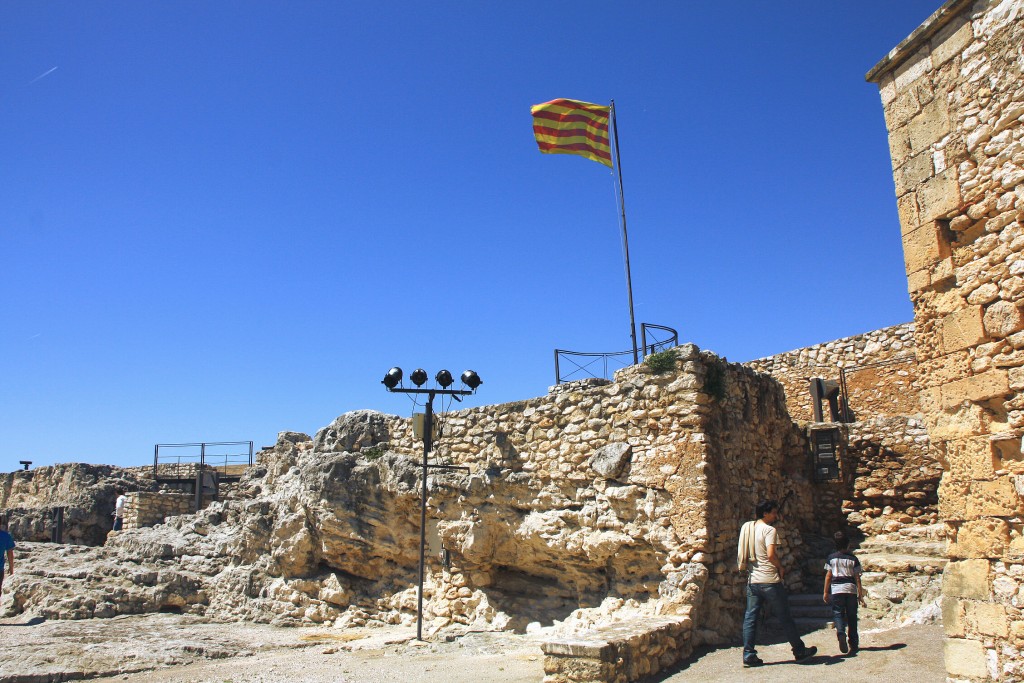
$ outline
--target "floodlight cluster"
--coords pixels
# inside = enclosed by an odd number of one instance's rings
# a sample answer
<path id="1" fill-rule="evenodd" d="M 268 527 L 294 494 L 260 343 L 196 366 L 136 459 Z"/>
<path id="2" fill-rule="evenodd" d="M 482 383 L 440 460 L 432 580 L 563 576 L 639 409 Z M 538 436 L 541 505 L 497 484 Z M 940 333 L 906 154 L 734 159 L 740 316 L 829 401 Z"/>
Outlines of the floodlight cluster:
<path id="1" fill-rule="evenodd" d="M 388 390 L 394 390 L 402 385 L 403 375 L 402 369 L 398 367 L 392 367 L 386 374 L 382 382 Z M 461 383 L 470 390 L 474 391 L 483 383 L 478 374 L 472 370 L 466 370 L 460 377 Z M 445 368 L 437 372 L 434 379 L 438 387 L 445 390 L 454 383 L 454 378 L 450 371 Z M 409 378 L 416 387 L 421 387 L 427 382 L 428 376 L 423 368 L 418 368 L 410 374 Z"/>

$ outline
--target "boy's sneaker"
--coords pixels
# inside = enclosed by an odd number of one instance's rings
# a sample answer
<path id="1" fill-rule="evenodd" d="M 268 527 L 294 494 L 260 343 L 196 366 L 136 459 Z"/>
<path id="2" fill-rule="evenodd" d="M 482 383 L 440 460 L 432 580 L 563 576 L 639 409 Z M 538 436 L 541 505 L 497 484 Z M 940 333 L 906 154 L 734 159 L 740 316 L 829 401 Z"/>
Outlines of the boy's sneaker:
<path id="1" fill-rule="evenodd" d="M 837 635 L 839 648 L 842 653 L 848 653 L 850 649 L 848 645 L 847 638 L 846 634 L 842 632 L 838 632 Z"/>
<path id="2" fill-rule="evenodd" d="M 796 663 L 801 663 L 809 659 L 817 653 L 817 649 L 814 645 L 809 647 L 806 647 L 801 651 L 795 655 L 795 659 Z"/>
<path id="3" fill-rule="evenodd" d="M 744 668 L 758 667 L 765 663 L 755 655 L 748 658 L 744 658 L 743 663 Z"/>

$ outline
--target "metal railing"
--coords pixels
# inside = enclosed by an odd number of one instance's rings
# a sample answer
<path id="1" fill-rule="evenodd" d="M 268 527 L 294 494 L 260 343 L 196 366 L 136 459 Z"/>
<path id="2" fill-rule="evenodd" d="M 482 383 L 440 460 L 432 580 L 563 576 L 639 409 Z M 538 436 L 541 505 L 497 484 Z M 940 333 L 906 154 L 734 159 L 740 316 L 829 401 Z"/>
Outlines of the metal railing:
<path id="1" fill-rule="evenodd" d="M 154 451 L 154 478 L 194 478 L 196 468 L 217 470 L 222 476 L 235 476 L 240 474 L 243 469 L 253 464 L 253 441 L 234 441 L 169 444 L 156 444 Z"/>
<path id="2" fill-rule="evenodd" d="M 618 352 L 578 352 L 560 349 L 554 349 L 556 384 L 588 378 L 599 378 L 610 379 L 614 371 L 632 365 L 633 353 L 632 349 Z M 678 345 L 678 334 L 676 329 L 642 322 L 641 327 L 642 358 Z M 563 363 L 569 363 L 573 368 L 565 374 L 561 373 Z M 595 374 L 597 366 L 601 369 L 601 374 Z M 662 340 L 658 338 L 667 334 Z"/>

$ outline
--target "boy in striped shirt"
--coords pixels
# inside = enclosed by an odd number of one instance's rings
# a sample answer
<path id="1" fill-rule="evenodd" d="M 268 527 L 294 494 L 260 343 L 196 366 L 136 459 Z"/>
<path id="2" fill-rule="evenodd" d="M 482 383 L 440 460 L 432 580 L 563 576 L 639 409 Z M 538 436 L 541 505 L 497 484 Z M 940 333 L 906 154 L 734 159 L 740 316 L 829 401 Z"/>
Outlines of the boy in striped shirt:
<path id="1" fill-rule="evenodd" d="M 828 557 L 825 566 L 826 573 L 823 600 L 831 604 L 840 652 L 845 653 L 856 654 L 859 648 L 859 639 L 857 627 L 857 615 L 858 601 L 863 601 L 864 591 L 861 582 L 862 569 L 859 561 L 849 550 L 849 540 L 844 532 L 840 531 L 833 535 L 836 551 Z"/>

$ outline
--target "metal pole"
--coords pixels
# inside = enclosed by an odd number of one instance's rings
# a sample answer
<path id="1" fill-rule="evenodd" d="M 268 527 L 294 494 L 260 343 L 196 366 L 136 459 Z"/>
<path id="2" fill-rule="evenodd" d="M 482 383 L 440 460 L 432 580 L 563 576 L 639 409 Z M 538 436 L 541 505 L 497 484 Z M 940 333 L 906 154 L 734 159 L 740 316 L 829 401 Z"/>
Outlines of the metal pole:
<path id="1" fill-rule="evenodd" d="M 618 178 L 622 233 L 623 237 L 630 320 L 633 360 L 634 365 L 639 364 L 633 301 L 626 218 L 624 203 L 624 196 L 618 136 L 614 100 L 612 100 L 610 110 L 615 146 L 615 162 Z"/>
<path id="2" fill-rule="evenodd" d="M 843 402 L 842 411 L 842 420 L 845 424 L 851 422 L 849 408 L 846 380 L 845 367 L 840 367 L 839 370 L 840 384 L 841 394 Z"/>
<path id="3" fill-rule="evenodd" d="M 561 383 L 559 365 L 559 351 L 557 348 L 554 353 L 555 355 L 556 386 Z"/>
<path id="4" fill-rule="evenodd" d="M 428 469 L 428 457 L 432 447 L 432 422 L 433 418 L 432 403 L 436 394 L 432 391 L 428 395 L 428 399 L 425 406 L 424 419 L 422 474 L 421 519 L 418 578 L 417 638 L 422 641 L 423 598 L 425 571 L 426 517 L 428 489 L 427 483 Z"/>

